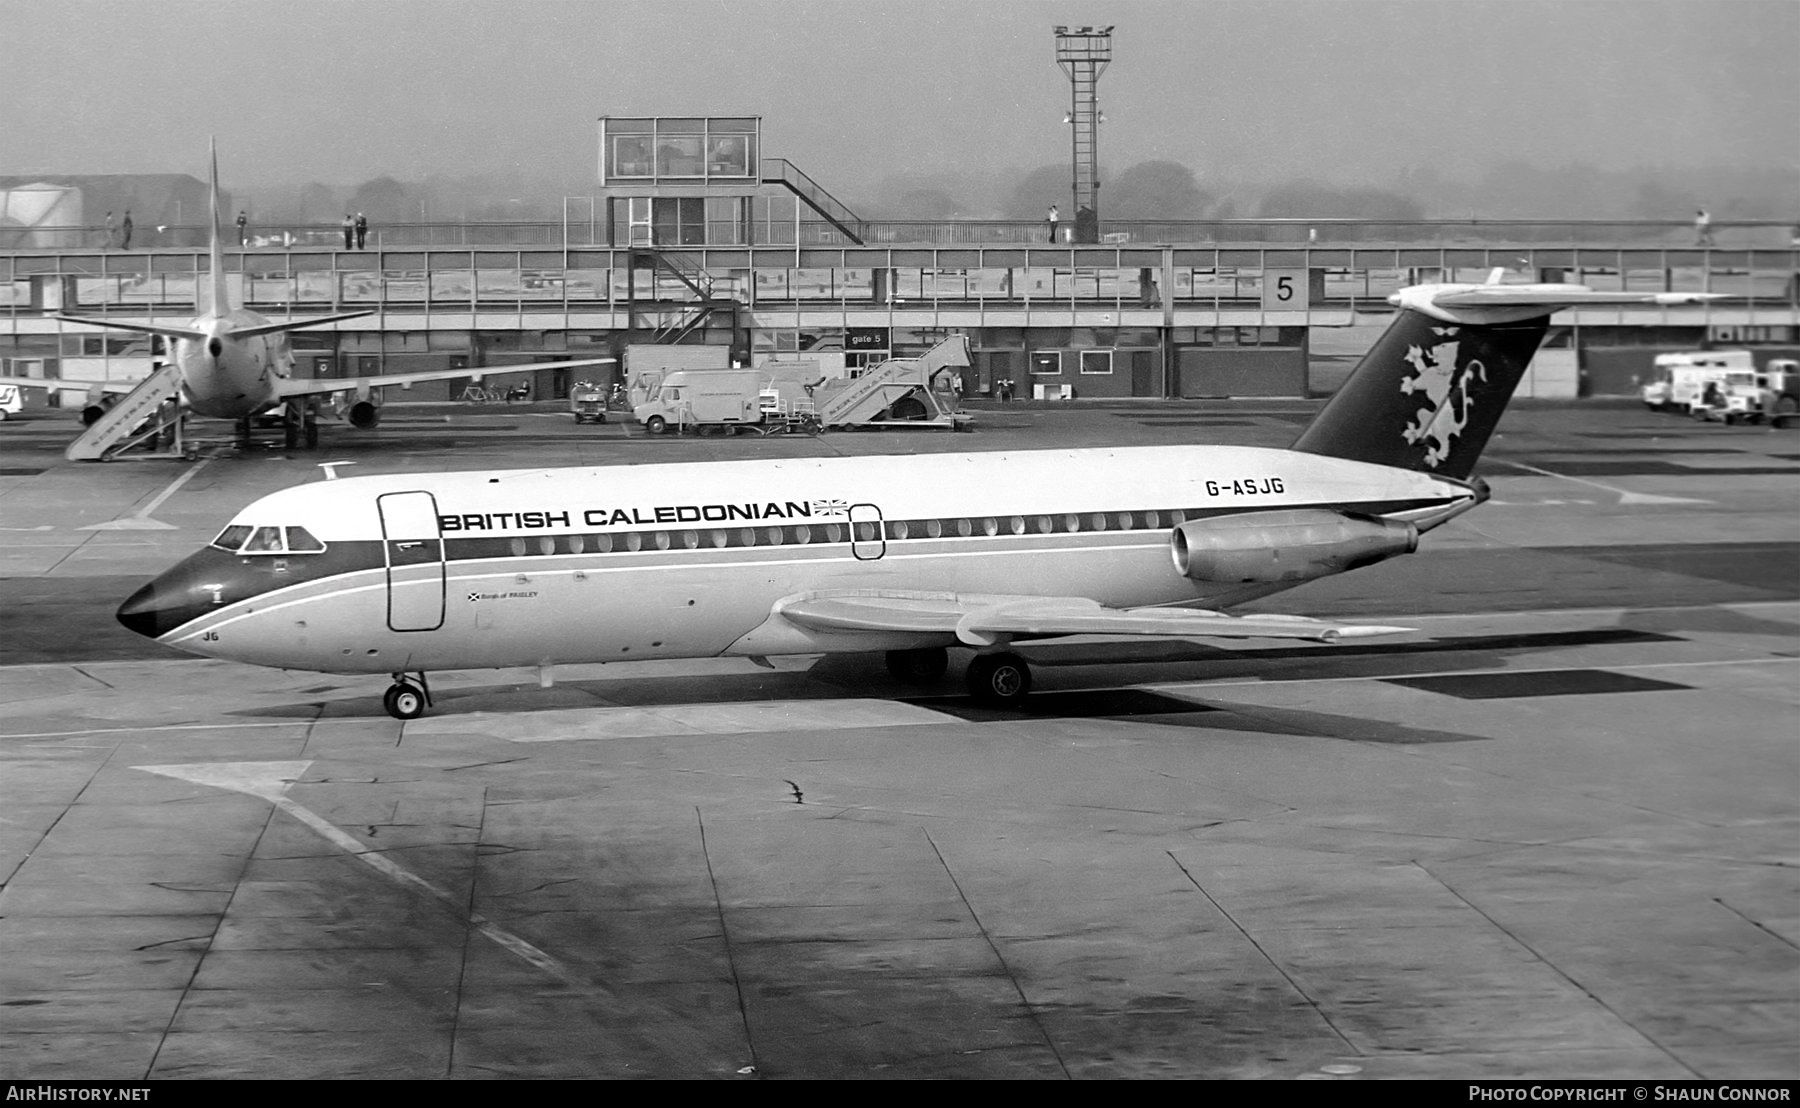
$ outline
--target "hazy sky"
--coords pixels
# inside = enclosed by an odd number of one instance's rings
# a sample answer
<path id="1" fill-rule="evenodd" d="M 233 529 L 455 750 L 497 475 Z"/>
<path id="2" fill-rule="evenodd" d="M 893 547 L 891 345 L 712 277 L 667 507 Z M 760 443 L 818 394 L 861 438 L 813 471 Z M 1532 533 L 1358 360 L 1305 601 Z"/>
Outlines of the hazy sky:
<path id="1" fill-rule="evenodd" d="M 788 158 L 831 190 L 852 195 L 904 171 L 1066 164 L 1069 81 L 1054 62 L 1052 25 L 1114 24 L 1114 60 L 1100 81 L 1102 163 L 1115 171 L 1147 157 L 1180 160 L 1206 178 L 1310 175 L 1345 184 L 1387 178 L 1400 165 L 1428 165 L 1455 179 L 1515 156 L 1550 166 L 1583 161 L 1605 168 L 1722 162 L 1800 168 L 1800 0 L 705 0 L 0 0 L 0 69 L 7 86 L 0 122 L 0 173 L 188 172 L 203 176 L 207 135 L 216 133 L 227 188 L 540 167 L 577 180 L 595 165 L 599 115 L 762 115 L 766 155 Z"/>

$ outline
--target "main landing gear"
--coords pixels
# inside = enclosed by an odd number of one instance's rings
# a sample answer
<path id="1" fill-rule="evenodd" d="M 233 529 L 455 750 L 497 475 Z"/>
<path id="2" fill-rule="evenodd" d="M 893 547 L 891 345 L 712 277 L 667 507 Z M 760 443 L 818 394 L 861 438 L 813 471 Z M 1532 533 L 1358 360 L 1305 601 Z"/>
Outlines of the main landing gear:
<path id="1" fill-rule="evenodd" d="M 1011 652 L 977 654 L 968 664 L 966 683 L 970 696 L 984 705 L 1009 708 L 1018 706 L 1029 693 L 1032 682 L 1029 667 L 1024 658 Z M 947 652 L 942 647 L 887 651 L 886 664 L 890 674 L 899 680 L 911 684 L 928 684 L 940 679 L 947 669 Z"/>
<path id="2" fill-rule="evenodd" d="M 1032 683 L 1028 665 L 1021 656 L 1008 652 L 977 654 L 967 668 L 966 681 L 970 695 L 983 704 L 1000 707 L 1017 707 L 1029 693 Z"/>
<path id="3" fill-rule="evenodd" d="M 283 421 L 285 436 L 285 449 L 295 450 L 303 441 L 307 449 L 316 449 L 319 437 L 316 406 L 290 400 L 286 405 Z"/>
<path id="4" fill-rule="evenodd" d="M 411 675 L 400 673 L 393 674 L 395 683 L 386 692 L 383 699 L 384 709 L 393 717 L 402 721 L 420 718 L 432 703 L 424 673 L 420 671 L 417 675 L 416 683 Z"/>

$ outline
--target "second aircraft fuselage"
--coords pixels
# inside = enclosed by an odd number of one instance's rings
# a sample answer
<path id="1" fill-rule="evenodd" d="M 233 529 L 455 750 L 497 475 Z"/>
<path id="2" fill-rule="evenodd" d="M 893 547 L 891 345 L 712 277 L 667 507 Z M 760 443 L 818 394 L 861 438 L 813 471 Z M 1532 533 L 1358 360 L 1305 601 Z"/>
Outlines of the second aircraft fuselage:
<path id="1" fill-rule="evenodd" d="M 292 355 L 285 333 L 239 336 L 230 333 L 237 328 L 266 325 L 269 320 L 255 312 L 239 308 L 222 317 L 209 313 L 196 318 L 189 326 L 208 337 L 171 339 L 174 360 L 181 368 L 183 401 L 192 412 L 214 418 L 239 419 L 265 411 L 279 401 L 280 380 L 291 373 Z"/>
<path id="2" fill-rule="evenodd" d="M 1146 447 L 363 477 L 313 483 L 269 495 L 242 510 L 216 541 L 140 590 L 119 612 L 127 626 L 184 650 L 269 666 L 338 672 L 391 672 L 704 656 L 893 649 L 939 644 L 944 637 L 891 630 L 816 638 L 770 617 L 778 601 L 817 590 L 1083 596 L 1113 607 L 1181 604 L 1219 606 L 1275 591 L 1191 580 L 1176 571 L 1170 552 L 1171 529 L 1185 521 L 1270 509 L 1317 507 L 1371 516 L 1412 518 L 1472 499 L 1467 484 L 1425 474 L 1291 451 L 1238 447 Z"/>

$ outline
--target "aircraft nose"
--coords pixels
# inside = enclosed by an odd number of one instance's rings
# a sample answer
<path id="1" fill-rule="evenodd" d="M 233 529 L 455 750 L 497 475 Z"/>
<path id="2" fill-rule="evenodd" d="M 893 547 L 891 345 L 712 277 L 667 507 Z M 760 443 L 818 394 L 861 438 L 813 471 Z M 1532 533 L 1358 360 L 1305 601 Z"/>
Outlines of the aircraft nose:
<path id="1" fill-rule="evenodd" d="M 123 626 L 145 637 L 159 639 L 212 612 L 258 590 L 258 581 L 247 576 L 232 554 L 207 546 L 132 593 L 118 608 L 116 617 Z"/>
<path id="2" fill-rule="evenodd" d="M 167 628 L 164 619 L 166 610 L 159 600 L 158 582 L 152 581 L 137 590 L 122 603 L 115 615 L 120 623 L 133 632 L 152 639 L 159 637 Z"/>

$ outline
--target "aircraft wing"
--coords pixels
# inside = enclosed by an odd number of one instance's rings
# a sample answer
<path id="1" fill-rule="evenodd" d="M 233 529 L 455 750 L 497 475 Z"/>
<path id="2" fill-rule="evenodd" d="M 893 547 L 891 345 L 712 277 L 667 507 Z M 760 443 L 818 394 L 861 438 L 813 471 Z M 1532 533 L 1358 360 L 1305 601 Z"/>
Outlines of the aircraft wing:
<path id="1" fill-rule="evenodd" d="M 782 602 L 776 610 L 791 622 L 818 632 L 876 632 L 949 633 L 968 646 L 987 646 L 1015 637 L 1044 637 L 1081 634 L 1232 638 L 1290 638 L 1323 641 L 1402 633 L 1412 628 L 1341 623 L 1298 616 L 1256 614 L 1236 616 L 1208 610 L 1163 607 L 1115 609 L 1083 597 L 982 595 L 907 591 L 814 593 Z"/>
<path id="2" fill-rule="evenodd" d="M 55 391 L 80 389 L 95 390 L 110 394 L 127 394 L 134 390 L 141 380 L 116 380 L 104 381 L 61 378 L 41 378 L 0 375 L 0 384 Z"/>
<path id="3" fill-rule="evenodd" d="M 614 358 L 593 358 L 497 366 L 473 367 L 366 376 L 307 379 L 288 378 L 280 383 L 280 398 L 326 395 L 345 392 L 360 392 L 390 387 L 407 387 L 416 383 L 463 378 L 479 381 L 485 377 L 536 371 L 546 369 L 569 369 L 616 363 Z"/>
<path id="4" fill-rule="evenodd" d="M 1436 293 L 1430 298 L 1433 304 L 1446 307 L 1575 307 L 1585 305 L 1678 305 L 1699 303 L 1722 298 L 1726 294 L 1670 292 L 1615 292 L 1570 286 L 1506 285 L 1456 286 Z"/>

